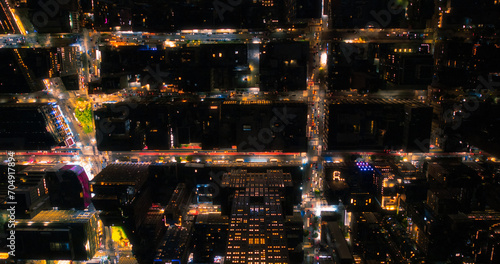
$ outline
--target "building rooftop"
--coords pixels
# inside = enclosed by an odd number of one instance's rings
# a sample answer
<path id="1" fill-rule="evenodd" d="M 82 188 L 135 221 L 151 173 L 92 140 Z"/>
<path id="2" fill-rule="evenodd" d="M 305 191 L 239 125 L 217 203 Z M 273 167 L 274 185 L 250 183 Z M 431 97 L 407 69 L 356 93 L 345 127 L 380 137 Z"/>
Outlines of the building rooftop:
<path id="1" fill-rule="evenodd" d="M 91 211 L 60 210 L 46 210 L 41 212 L 31 219 L 26 219 L 15 221 L 18 223 L 26 223 L 30 224 L 30 222 L 39 223 L 43 222 L 46 223 L 85 223 L 89 221 L 92 217 L 96 216 L 97 212 L 96 211 L 90 212 Z"/>
<path id="2" fill-rule="evenodd" d="M 104 185 L 108 184 L 115 185 L 133 185 L 131 186 L 142 185 L 148 177 L 148 172 L 149 164 L 125 163 L 114 163 L 109 165 L 100 172 L 97 176 L 93 178 L 92 182 L 97 184 Z"/>
<path id="3" fill-rule="evenodd" d="M 327 225 L 329 230 L 333 237 L 334 242 L 337 248 L 338 255 L 341 260 L 348 259 L 352 259 L 352 256 L 344 236 L 341 231 L 337 222 L 328 222 Z"/>
<path id="4" fill-rule="evenodd" d="M 471 161 L 467 161 L 462 163 L 464 164 L 468 167 L 476 171 L 481 172 L 485 170 L 483 166 L 482 166 L 476 162 Z"/>
<path id="5" fill-rule="evenodd" d="M 157 252 L 155 260 L 174 260 L 179 261 L 182 257 L 182 255 L 185 249 L 187 242 L 189 238 L 189 233 L 186 228 L 175 226 L 170 226 L 167 231 L 163 240 Z"/>
<path id="6" fill-rule="evenodd" d="M 409 162 L 401 162 L 397 164 L 397 166 L 400 170 L 402 172 L 415 172 L 417 170 L 415 166 Z"/>
<path id="7" fill-rule="evenodd" d="M 269 170 L 265 173 L 250 173 L 245 170 L 233 170 L 228 174 L 224 174 L 222 185 L 225 187 L 237 188 L 259 186 L 265 186 L 269 188 L 281 188 L 289 186 L 292 186 L 291 173 L 285 173 L 280 170 Z"/>
<path id="8" fill-rule="evenodd" d="M 28 166 L 24 169 L 19 172 L 22 173 L 39 172 L 45 172 L 50 170 L 55 166 L 51 164 L 46 165 L 40 164 L 35 164 L 37 165 L 32 165 Z"/>
<path id="9" fill-rule="evenodd" d="M 400 104 L 416 106 L 424 107 L 428 107 L 429 106 L 425 104 L 418 100 L 414 99 L 396 99 L 376 98 L 333 98 L 331 101 L 332 104 L 382 104 L 389 105 Z"/>
<path id="10" fill-rule="evenodd" d="M 196 218 L 196 224 L 222 224 L 227 225 L 229 220 L 228 216 L 226 216 L 218 214 L 198 214 Z"/>

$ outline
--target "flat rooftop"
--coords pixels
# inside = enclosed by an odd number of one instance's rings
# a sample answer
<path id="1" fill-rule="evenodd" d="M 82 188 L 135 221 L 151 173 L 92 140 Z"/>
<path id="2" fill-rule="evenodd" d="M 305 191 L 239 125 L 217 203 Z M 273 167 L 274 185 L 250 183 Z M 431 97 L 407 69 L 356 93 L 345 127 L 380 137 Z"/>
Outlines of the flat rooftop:
<path id="1" fill-rule="evenodd" d="M 20 219 L 15 222 L 20 223 L 28 223 L 32 222 L 37 223 L 45 222 L 52 223 L 85 223 L 89 221 L 93 217 L 98 213 L 95 211 L 93 212 L 77 210 L 78 211 L 72 210 L 44 210 L 39 213 L 31 219 Z"/>
<path id="2" fill-rule="evenodd" d="M 429 106 L 425 104 L 418 100 L 414 99 L 396 99 L 374 98 L 335 98 L 330 100 L 331 105 L 332 104 L 369 104 L 373 105 L 380 104 L 389 105 L 398 104 L 411 105 L 415 107 L 427 107 Z"/>
<path id="3" fill-rule="evenodd" d="M 148 176 L 148 172 L 149 164 L 127 163 L 113 163 L 104 168 L 97 176 L 95 176 L 91 182 L 102 185 L 104 183 L 110 184 L 127 185 L 140 185 L 146 180 Z"/>

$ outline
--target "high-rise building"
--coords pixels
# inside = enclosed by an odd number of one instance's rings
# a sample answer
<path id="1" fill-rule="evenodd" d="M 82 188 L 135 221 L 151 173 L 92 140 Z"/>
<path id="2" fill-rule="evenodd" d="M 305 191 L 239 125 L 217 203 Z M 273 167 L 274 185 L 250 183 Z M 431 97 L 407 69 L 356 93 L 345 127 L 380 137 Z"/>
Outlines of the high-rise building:
<path id="1" fill-rule="evenodd" d="M 134 247 L 136 253 L 141 247 L 141 240 L 139 232 L 146 218 L 152 204 L 150 192 L 147 182 L 148 176 L 148 164 L 115 164 L 109 165 L 91 180 L 90 190 L 94 195 L 92 202 L 97 210 L 101 210 L 100 216 L 105 226 L 111 226 L 113 225 L 122 227 L 126 235 Z"/>
<path id="2" fill-rule="evenodd" d="M 376 185 L 377 189 L 376 198 L 378 202 L 383 210 L 394 211 L 398 208 L 399 195 L 397 191 L 398 191 L 399 182 L 401 182 L 401 179 L 398 180 L 391 167 L 390 164 L 383 162 L 375 162 L 373 165 L 375 169 L 376 173 Z"/>
<path id="3" fill-rule="evenodd" d="M 377 179 L 373 165 L 366 162 L 357 162 L 354 164 L 350 164 L 349 176 L 348 176 L 346 181 L 348 184 L 350 193 L 345 202 L 348 211 L 356 211 L 367 212 L 375 210 L 376 184 Z"/>
<path id="4" fill-rule="evenodd" d="M 179 264 L 183 263 L 187 263 L 188 258 L 188 254 L 187 245 L 190 238 L 190 230 L 185 227 L 173 225 L 168 227 L 165 235 L 162 240 L 160 245 L 156 252 L 156 255 L 153 262 L 162 264 L 171 263 Z"/>
<path id="5" fill-rule="evenodd" d="M 50 199 L 52 207 L 57 207 L 60 209 L 73 209 L 82 210 L 88 208 L 91 202 L 91 197 L 88 177 L 83 167 L 76 165 L 57 165 L 47 171 L 48 184 Z"/>
<path id="6" fill-rule="evenodd" d="M 51 124 L 49 117 L 44 114 L 44 111 L 48 110 L 48 105 L 39 103 L 27 104 L 22 104 L 16 103 L 14 104 L 0 104 L 0 125 L 3 129 L 0 130 L 0 144 L 2 145 L 2 149 L 13 150 L 48 150 L 62 141 L 50 130 Z"/>
<path id="7" fill-rule="evenodd" d="M 286 216 L 285 225 L 284 223 L 286 236 L 288 255 L 289 253 L 289 264 L 299 264 L 303 262 L 304 258 L 304 252 L 302 247 L 303 243 L 304 234 L 303 221 L 302 217 L 300 213 L 295 213 L 292 215 Z"/>
<path id="8" fill-rule="evenodd" d="M 16 183 L 18 183 L 14 191 L 17 204 L 15 214 L 16 212 L 16 219 L 29 219 L 37 215 L 42 210 L 47 210 L 51 208 L 50 204 L 49 191 L 47 181 L 46 170 L 50 168 L 50 166 L 38 165 L 28 166 L 25 168 L 20 170 L 16 175 Z M 7 203 L 3 203 L 3 205 L 8 207 Z"/>
<path id="9" fill-rule="evenodd" d="M 306 65 L 309 59 L 309 46 L 308 42 L 286 42 L 282 43 L 278 42 L 270 42 L 261 46 L 260 65 L 260 88 L 262 91 L 279 92 L 285 92 L 301 90 L 305 90 L 307 87 L 306 78 L 307 80 L 307 67 Z"/>
<path id="10" fill-rule="evenodd" d="M 15 254 L 17 259 L 30 260 L 59 260 L 84 261 L 92 259 L 99 247 L 99 236 L 102 231 L 102 223 L 100 223 L 97 212 L 65 210 L 50 210 L 43 211 L 31 219 L 17 220 L 15 229 L 16 239 L 16 247 Z"/>
<path id="11" fill-rule="evenodd" d="M 53 6 L 43 2 L 27 0 L 27 4 L 30 18 L 37 32 L 44 33 L 76 33 L 79 29 L 79 2 L 74 0 L 57 3 L 57 9 L 54 5 L 54 9 L 49 8 L 48 6 Z"/>
<path id="12" fill-rule="evenodd" d="M 228 216 L 224 216 L 216 214 L 205 214 L 196 216 L 192 238 L 192 245 L 190 251 L 193 255 L 193 263 L 214 263 L 226 254 L 226 246 L 228 231 Z"/>
<path id="13" fill-rule="evenodd" d="M 381 63 L 381 72 L 383 79 L 387 81 L 389 85 L 401 88 L 409 88 L 422 90 L 431 84 L 433 73 L 433 58 L 431 54 L 427 54 L 417 53 L 416 48 L 395 48 L 394 51 L 381 58 L 380 65 Z"/>
<path id="14" fill-rule="evenodd" d="M 245 170 L 234 170 L 224 175 L 222 186 L 236 189 L 233 197 L 226 252 L 225 263 L 289 263 L 289 258 L 286 239 L 286 229 L 284 225 L 283 206 L 283 189 L 287 186 L 291 186 L 292 182 L 290 174 L 279 170 L 269 170 L 265 173 L 249 173 Z"/>
<path id="15" fill-rule="evenodd" d="M 359 99 L 347 99 L 334 99 L 329 106 L 328 129 L 328 148 L 332 150 L 394 150 L 409 149 L 414 150 L 420 145 L 428 145 L 430 134 L 432 115 L 432 108 L 428 107 L 424 104 L 416 100 Z M 422 147 L 418 150 L 426 153 L 426 149 Z"/>
<path id="16" fill-rule="evenodd" d="M 172 195 L 170 200 L 165 209 L 165 214 L 167 223 L 172 224 L 182 224 L 182 217 L 185 211 L 189 204 L 189 198 L 191 194 L 184 183 L 179 183 Z"/>
<path id="17" fill-rule="evenodd" d="M 326 222 L 326 224 L 322 226 L 323 231 L 322 234 L 322 240 L 333 248 L 337 257 L 341 264 L 351 264 L 354 262 L 352 253 L 348 246 L 347 242 L 339 226 L 339 222 Z"/>
<path id="18" fill-rule="evenodd" d="M 16 174 L 17 184 L 14 190 L 18 204 L 16 212 L 16 218 L 21 219 L 29 219 L 35 216 L 42 210 L 47 210 L 51 208 L 85 210 L 90 204 L 90 195 L 88 178 L 84 170 L 81 166 L 60 164 L 52 165 L 29 165 L 19 169 Z"/>
<path id="19" fill-rule="evenodd" d="M 432 107 L 420 104 L 406 104 L 405 107 L 405 116 L 404 127 L 403 144 L 405 152 L 428 152 L 430 147 L 430 142 L 432 122 L 433 111 Z"/>

